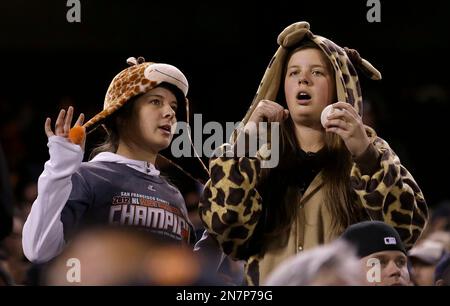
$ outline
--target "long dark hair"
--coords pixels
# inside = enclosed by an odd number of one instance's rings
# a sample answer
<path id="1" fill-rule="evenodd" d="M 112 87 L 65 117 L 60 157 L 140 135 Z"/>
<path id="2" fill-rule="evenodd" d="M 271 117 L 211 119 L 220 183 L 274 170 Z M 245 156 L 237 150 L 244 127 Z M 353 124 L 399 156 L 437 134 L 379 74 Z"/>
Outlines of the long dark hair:
<path id="1" fill-rule="evenodd" d="M 135 102 L 142 94 L 132 97 L 128 102 L 126 102 L 120 109 L 104 120 L 101 124 L 106 133 L 103 142 L 94 147 L 90 155 L 89 159 L 91 159 L 101 152 L 110 152 L 115 153 L 118 148 L 120 138 L 119 127 L 119 121 L 125 126 L 131 118 Z M 182 118 L 186 115 L 185 102 L 185 98 L 183 92 L 179 88 L 172 84 L 164 82 L 157 86 L 167 89 L 173 93 L 177 100 L 178 106 L 176 113 L 176 118 Z"/>
<path id="2" fill-rule="evenodd" d="M 301 165 L 299 158 L 300 145 L 294 133 L 294 123 L 290 117 L 280 125 L 280 163 L 276 168 L 268 170 L 263 174 L 264 179 L 259 189 L 264 202 L 263 209 L 264 222 L 261 222 L 260 230 L 264 241 L 268 242 L 288 231 L 297 215 L 298 204 L 301 194 L 296 178 Z M 362 212 L 354 204 L 355 199 L 350 184 L 350 173 L 352 165 L 351 155 L 340 137 L 333 133 L 325 133 L 325 146 L 322 160 L 322 169 L 323 187 L 325 194 L 325 204 L 332 216 L 332 229 L 337 230 L 345 228 L 363 218 Z M 285 67 L 291 56 L 299 50 L 313 48 L 322 51 L 318 46 L 311 41 L 307 41 L 291 51 L 285 63 Z M 283 85 L 285 81 L 283 77 L 277 98 L 277 102 L 287 108 Z M 284 75 L 287 73 L 284 67 Z"/>

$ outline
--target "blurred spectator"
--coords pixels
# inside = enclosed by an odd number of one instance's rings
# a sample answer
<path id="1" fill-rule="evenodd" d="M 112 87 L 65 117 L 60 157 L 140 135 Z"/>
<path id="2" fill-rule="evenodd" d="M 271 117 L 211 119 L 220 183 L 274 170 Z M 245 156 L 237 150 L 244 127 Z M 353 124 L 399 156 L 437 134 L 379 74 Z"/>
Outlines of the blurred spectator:
<path id="1" fill-rule="evenodd" d="M 84 230 L 77 235 L 72 242 L 44 271 L 43 284 L 50 285 L 194 285 L 219 284 L 206 268 L 207 264 L 203 265 L 191 249 L 177 245 L 145 232 L 134 231 L 124 228 L 103 227 Z M 75 275 L 71 275 L 74 271 L 69 269 L 76 268 L 73 258 L 79 263 L 79 277 L 78 281 Z"/>
<path id="2" fill-rule="evenodd" d="M 10 267 L 9 265 L 7 252 L 2 244 L 2 242 L 0 242 L 0 286 L 10 286 L 15 284 L 10 272 Z"/>
<path id="3" fill-rule="evenodd" d="M 438 242 L 442 244 L 445 250 L 445 251 L 450 253 L 450 232 L 446 231 L 438 231 L 431 233 L 427 238 L 426 240 L 434 241 Z"/>
<path id="4" fill-rule="evenodd" d="M 436 267 L 435 274 L 435 285 L 438 286 L 450 286 L 450 253 L 446 253 L 437 265 Z"/>
<path id="5" fill-rule="evenodd" d="M 7 259 L 9 267 L 10 272 L 16 284 L 24 284 L 27 270 L 31 264 L 26 259 L 23 252 L 22 245 L 22 232 L 24 220 L 17 209 L 14 214 L 13 223 L 13 229 L 10 235 L 4 239 L 3 244 L 5 249 L 7 253 Z"/>
<path id="6" fill-rule="evenodd" d="M 366 221 L 354 224 L 347 228 L 341 237 L 356 247 L 357 254 L 366 271 L 366 285 L 378 285 L 387 286 L 398 285 L 405 286 L 410 284 L 410 276 L 407 267 L 407 256 L 406 250 L 398 233 L 394 228 L 383 222 L 379 221 Z M 369 278 L 369 273 L 373 273 L 375 268 L 381 270 L 375 271 L 374 276 Z"/>
<path id="7" fill-rule="evenodd" d="M 360 285 L 364 284 L 363 279 L 363 271 L 353 248 L 347 242 L 338 240 L 330 244 L 322 246 L 306 251 L 288 259 L 283 263 L 269 275 L 265 285 L 280 286 L 304 286 L 308 285 L 319 286 L 337 286 Z"/>
<path id="8" fill-rule="evenodd" d="M 427 225 L 424 230 L 421 236 L 416 243 L 420 243 L 421 240 L 429 239 L 429 236 L 436 232 L 445 232 L 450 233 L 450 200 L 445 200 L 440 202 L 436 205 L 430 209 L 429 219 Z M 438 235 L 442 236 L 441 234 Z"/>
<path id="9" fill-rule="evenodd" d="M 449 231 L 450 233 L 450 200 L 445 200 L 447 201 L 440 202 L 432 211 L 431 218 L 429 226 L 431 232 L 440 231 Z"/>
<path id="10" fill-rule="evenodd" d="M 152 243 L 151 239 L 145 239 L 137 235 L 122 230 L 104 229 L 99 229 L 81 231 L 67 247 L 60 256 L 55 259 L 53 264 L 50 264 L 48 270 L 44 270 L 44 283 L 50 285 L 124 285 L 133 283 L 143 276 L 142 269 L 142 264 L 145 258 L 146 252 Z M 71 272 L 68 267 L 69 259 L 73 258 L 78 260 L 80 264 L 78 272 L 74 270 L 74 279 L 69 278 Z M 77 272 L 80 275 L 79 282 L 77 280 Z M 72 265 L 76 269 L 75 264 Z"/>
<path id="11" fill-rule="evenodd" d="M 412 279 L 415 284 L 421 286 L 430 286 L 434 285 L 434 274 L 436 266 L 441 259 L 445 254 L 445 250 L 443 244 L 439 242 L 430 240 L 424 240 L 419 244 L 411 249 L 408 253 L 412 266 Z"/>
<path id="12" fill-rule="evenodd" d="M 10 234 L 12 229 L 13 200 L 12 190 L 10 184 L 9 180 L 9 176 L 6 162 L 2 146 L 0 145 L 0 243 L 2 239 Z"/>

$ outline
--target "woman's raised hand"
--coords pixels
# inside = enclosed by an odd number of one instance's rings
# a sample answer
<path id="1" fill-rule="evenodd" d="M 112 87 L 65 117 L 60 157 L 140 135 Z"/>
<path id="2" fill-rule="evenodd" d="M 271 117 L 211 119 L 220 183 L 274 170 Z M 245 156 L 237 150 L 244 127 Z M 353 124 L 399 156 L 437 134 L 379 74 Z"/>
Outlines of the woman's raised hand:
<path id="1" fill-rule="evenodd" d="M 253 122 L 257 124 L 262 121 L 273 122 L 281 122 L 287 119 L 289 115 L 289 111 L 279 104 L 275 102 L 268 100 L 261 100 L 250 117 L 248 121 Z"/>
<path id="2" fill-rule="evenodd" d="M 71 105 L 66 112 L 66 109 L 61 109 L 56 120 L 55 124 L 55 128 L 54 133 L 51 127 L 51 118 L 47 118 L 45 122 L 45 132 L 48 137 L 55 136 L 60 136 L 65 138 L 69 141 L 71 141 L 72 137 L 69 137 L 69 132 L 70 134 L 72 120 L 73 118 L 74 109 Z M 81 113 L 78 118 L 74 126 L 74 127 L 78 126 L 82 126 L 84 119 L 84 115 L 85 114 Z M 83 150 L 85 145 L 85 137 L 83 137 L 82 142 L 78 143 Z"/>
<path id="3" fill-rule="evenodd" d="M 325 128 L 327 132 L 332 132 L 338 134 L 343 140 L 346 146 L 354 158 L 359 158 L 365 151 L 369 145 L 370 141 L 367 135 L 361 118 L 357 112 L 349 103 L 343 102 L 338 102 L 332 105 L 336 109 L 327 117 L 327 121 L 325 124 Z"/>

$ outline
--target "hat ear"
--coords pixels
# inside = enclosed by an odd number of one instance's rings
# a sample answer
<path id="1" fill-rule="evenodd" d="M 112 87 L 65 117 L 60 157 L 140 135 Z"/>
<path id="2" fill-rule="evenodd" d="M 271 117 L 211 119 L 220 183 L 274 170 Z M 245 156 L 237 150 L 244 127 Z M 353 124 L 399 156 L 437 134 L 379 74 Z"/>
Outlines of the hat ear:
<path id="1" fill-rule="evenodd" d="M 135 57 L 129 57 L 126 61 L 130 66 L 137 65 L 137 61 Z"/>
<path id="2" fill-rule="evenodd" d="M 297 44 L 304 38 L 305 34 L 309 32 L 310 28 L 310 26 L 308 22 L 302 21 L 303 22 L 298 22 L 291 25 L 285 28 L 279 35 L 277 41 L 279 45 L 285 48 L 288 48 L 293 46 Z"/>
<path id="3" fill-rule="evenodd" d="M 357 50 L 348 48 L 349 47 L 345 47 L 343 48 L 345 52 L 354 66 L 356 67 L 365 74 L 365 75 L 373 80 L 381 80 L 382 77 L 380 72 L 369 62 L 360 56 L 359 52 Z"/>

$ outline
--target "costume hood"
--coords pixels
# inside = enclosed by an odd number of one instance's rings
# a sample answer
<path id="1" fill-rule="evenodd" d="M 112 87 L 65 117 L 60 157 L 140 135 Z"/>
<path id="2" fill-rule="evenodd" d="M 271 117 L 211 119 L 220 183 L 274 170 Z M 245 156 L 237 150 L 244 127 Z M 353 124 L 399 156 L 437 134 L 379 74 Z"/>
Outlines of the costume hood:
<path id="1" fill-rule="evenodd" d="M 345 101 L 353 106 L 361 116 L 362 114 L 362 97 L 360 85 L 357 73 L 355 67 L 374 80 L 381 80 L 381 73 L 366 60 L 360 57 L 356 50 L 341 47 L 325 37 L 319 36 L 312 33 L 308 22 L 302 21 L 290 25 L 283 30 L 279 35 L 277 41 L 279 47 L 269 64 L 266 70 L 253 101 L 248 111 L 243 120 L 245 125 L 249 118 L 260 101 L 265 99 L 280 102 L 276 100 L 278 92 L 280 88 L 280 84 L 283 79 L 283 73 L 285 62 L 290 52 L 300 45 L 302 41 L 307 39 L 318 45 L 328 58 L 335 72 L 336 89 L 338 101 Z"/>

